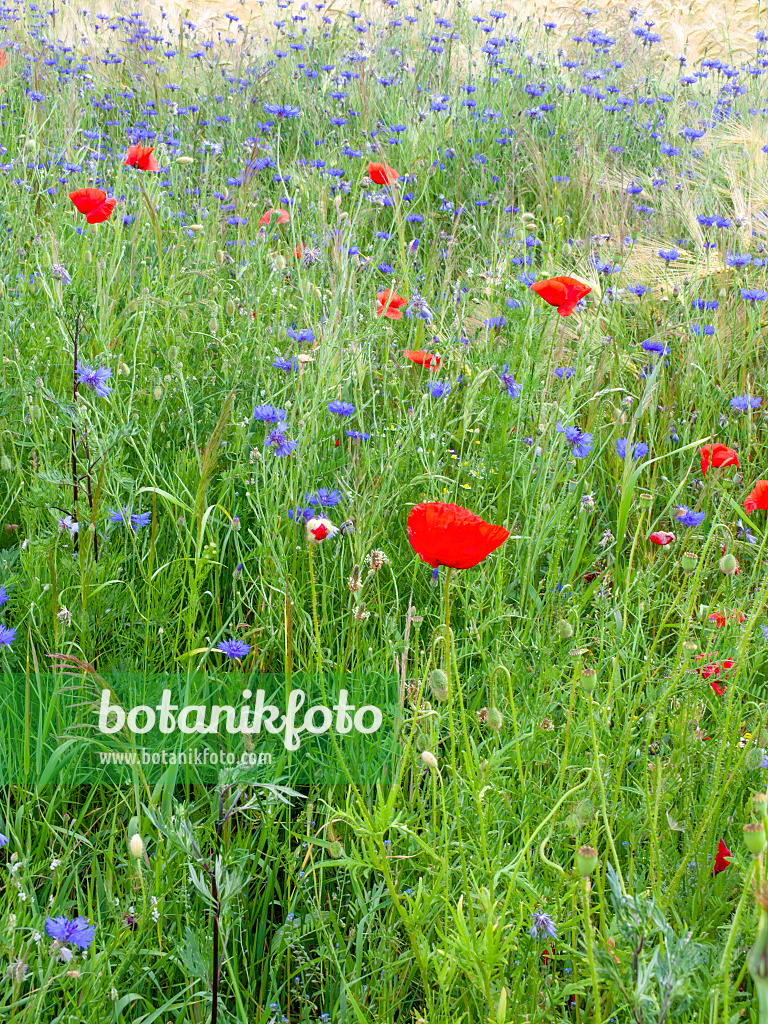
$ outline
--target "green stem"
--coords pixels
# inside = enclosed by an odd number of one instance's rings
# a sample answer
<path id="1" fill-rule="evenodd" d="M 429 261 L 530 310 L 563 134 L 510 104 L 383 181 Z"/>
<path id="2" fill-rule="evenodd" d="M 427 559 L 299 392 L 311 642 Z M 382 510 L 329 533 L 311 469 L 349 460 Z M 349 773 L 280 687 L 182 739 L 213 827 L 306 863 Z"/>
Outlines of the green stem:
<path id="1" fill-rule="evenodd" d="M 753 860 L 747 872 L 743 891 L 732 921 L 725 949 L 721 960 L 720 969 L 724 976 L 723 995 L 723 1016 L 724 1024 L 729 1024 L 729 973 L 730 963 L 740 918 L 747 895 L 750 891 L 750 884 L 757 860 Z"/>
<path id="2" fill-rule="evenodd" d="M 594 770 L 596 774 L 600 791 L 601 808 L 608 841 L 614 860 L 622 891 L 626 894 L 626 889 L 619 861 L 612 834 L 608 813 L 606 795 L 601 772 L 592 705 L 593 701 L 592 694 L 587 695 L 589 713 L 590 729 L 594 762 Z"/>
<path id="3" fill-rule="evenodd" d="M 592 930 L 589 901 L 589 878 L 584 876 L 581 878 L 583 902 L 583 907 L 587 953 L 594 998 L 594 1016 L 595 1024 L 602 1024 L 599 988 L 594 955 Z"/>

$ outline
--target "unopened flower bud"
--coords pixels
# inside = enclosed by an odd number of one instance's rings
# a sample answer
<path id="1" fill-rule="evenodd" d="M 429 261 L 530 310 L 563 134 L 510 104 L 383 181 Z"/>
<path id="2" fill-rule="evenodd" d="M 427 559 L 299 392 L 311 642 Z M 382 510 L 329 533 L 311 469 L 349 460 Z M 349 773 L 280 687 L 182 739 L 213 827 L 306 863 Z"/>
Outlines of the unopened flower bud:
<path id="1" fill-rule="evenodd" d="M 430 750 L 425 750 L 421 752 L 421 761 L 426 767 L 433 771 L 437 769 L 438 765 L 438 761 L 435 755 Z"/>
<path id="2" fill-rule="evenodd" d="M 597 866 L 598 856 L 597 850 L 589 846 L 581 846 L 577 852 L 576 861 L 578 873 L 583 877 L 591 875 Z"/>
<path id="3" fill-rule="evenodd" d="M 331 857 L 335 859 L 340 859 L 344 854 L 344 849 L 342 843 L 338 840 L 334 840 L 329 845 L 328 851 Z"/>
<path id="4" fill-rule="evenodd" d="M 0 468 L 5 472 L 9 472 L 12 468 L 12 463 L 9 457 L 4 454 L 0 459 Z"/>
<path id="5" fill-rule="evenodd" d="M 737 573 L 739 569 L 739 563 L 735 556 L 729 552 L 722 556 L 722 557 L 719 561 L 719 568 L 721 572 L 727 575 L 733 575 Z"/>
<path id="6" fill-rule="evenodd" d="M 231 317 L 234 315 L 236 308 L 234 301 L 232 299 L 228 299 L 225 308 L 227 315 Z"/>
<path id="7" fill-rule="evenodd" d="M 217 250 L 216 255 L 216 260 L 219 266 L 223 266 L 225 254 L 223 250 Z"/>
<path id="8" fill-rule="evenodd" d="M 238 516 L 236 514 L 232 520 L 232 529 L 236 532 L 240 532 L 241 527 L 241 523 Z"/>
<path id="9" fill-rule="evenodd" d="M 449 695 L 448 686 L 448 677 L 445 671 L 441 669 L 434 669 L 430 674 L 429 680 L 430 688 L 436 700 L 443 701 L 447 700 Z"/>
<path id="10" fill-rule="evenodd" d="M 183 155 L 184 156 L 179 156 L 176 160 L 176 164 L 183 166 L 188 166 L 194 163 L 194 159 L 192 157 Z"/>
<path id="11" fill-rule="evenodd" d="M 569 639 L 573 636 L 574 632 L 573 626 L 565 618 L 558 621 L 556 628 L 556 634 L 559 640 Z"/>
<path id="12" fill-rule="evenodd" d="M 765 848 L 766 844 L 766 837 L 763 822 L 748 824 L 743 826 L 744 841 L 748 850 L 753 856 L 757 856 L 761 854 Z"/>
<path id="13" fill-rule="evenodd" d="M 494 732 L 498 732 L 501 730 L 503 723 L 503 716 L 497 707 L 491 707 L 488 711 L 487 722 L 489 726 Z"/>
<path id="14" fill-rule="evenodd" d="M 340 531 L 329 519 L 317 517 L 307 521 L 305 528 L 307 542 L 311 545 L 317 545 L 326 539 L 331 538 Z"/>
<path id="15" fill-rule="evenodd" d="M 131 838 L 129 844 L 130 853 L 135 859 L 139 859 L 142 855 L 144 851 L 144 844 L 141 837 L 137 832 Z"/>

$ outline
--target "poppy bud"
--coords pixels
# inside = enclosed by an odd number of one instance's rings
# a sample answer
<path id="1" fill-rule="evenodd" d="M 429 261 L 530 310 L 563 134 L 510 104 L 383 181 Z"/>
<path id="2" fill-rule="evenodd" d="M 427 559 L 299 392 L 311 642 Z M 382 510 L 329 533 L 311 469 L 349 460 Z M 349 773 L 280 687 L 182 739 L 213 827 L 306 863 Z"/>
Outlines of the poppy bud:
<path id="1" fill-rule="evenodd" d="M 190 165 L 194 163 L 194 159 L 189 156 L 179 156 L 176 160 L 177 165 L 186 166 Z"/>
<path id="2" fill-rule="evenodd" d="M 576 809 L 576 815 L 579 821 L 583 825 L 589 824 L 596 812 L 596 807 L 593 801 L 587 798 L 582 800 Z"/>
<path id="3" fill-rule="evenodd" d="M 235 310 L 236 309 L 235 304 L 232 299 L 228 299 L 225 308 L 227 315 L 231 317 L 234 316 Z"/>
<path id="4" fill-rule="evenodd" d="M 339 532 L 337 528 L 329 519 L 317 517 L 309 519 L 305 525 L 307 543 L 313 546 L 319 544 L 326 539 L 333 537 Z"/>
<path id="5" fill-rule="evenodd" d="M 223 266 L 225 254 L 222 250 L 217 250 L 216 255 L 216 260 L 219 266 Z"/>
<path id="6" fill-rule="evenodd" d="M 328 851 L 330 856 L 335 859 L 340 859 L 344 854 L 344 849 L 342 843 L 338 840 L 334 840 L 329 844 Z"/>
<path id="7" fill-rule="evenodd" d="M 566 619 L 562 619 L 557 622 L 556 631 L 557 637 L 562 640 L 571 638 L 574 633 L 573 626 Z"/>
<path id="8" fill-rule="evenodd" d="M 421 732 L 416 736 L 415 743 L 416 748 L 419 753 L 429 748 L 430 738 L 426 733 Z"/>
<path id="9" fill-rule="evenodd" d="M 737 573 L 739 569 L 739 563 L 735 556 L 729 552 L 722 557 L 719 561 L 719 568 L 721 572 L 727 575 L 733 575 Z"/>
<path id="10" fill-rule="evenodd" d="M 91 264 L 93 260 L 92 252 L 88 249 L 86 249 L 83 255 L 83 258 L 86 264 Z"/>
<path id="11" fill-rule="evenodd" d="M 174 362 L 178 355 L 178 349 L 175 345 L 171 345 L 167 350 L 167 356 L 169 361 Z"/>
<path id="12" fill-rule="evenodd" d="M 129 844 L 130 853 L 137 860 L 141 857 L 144 851 L 144 844 L 141 837 L 137 832 L 131 838 Z"/>
<path id="13" fill-rule="evenodd" d="M 25 150 L 32 152 L 36 151 L 36 140 L 29 138 L 31 139 L 27 139 L 24 145 Z"/>
<path id="14" fill-rule="evenodd" d="M 162 398 L 163 394 L 163 390 L 160 386 L 156 386 L 153 390 L 153 398 L 158 401 Z"/>
<path id="15" fill-rule="evenodd" d="M 685 552 L 682 557 L 681 562 L 682 567 L 685 572 L 690 572 L 694 570 L 698 563 L 698 557 L 695 553 Z"/>
<path id="16" fill-rule="evenodd" d="M 447 700 L 449 695 L 448 686 L 448 677 L 445 671 L 441 669 L 434 669 L 430 675 L 429 681 L 431 689 L 435 699 L 442 701 Z"/>
<path id="17" fill-rule="evenodd" d="M 430 750 L 424 750 L 421 754 L 421 760 L 424 765 L 433 771 L 437 769 L 438 765 L 438 761 L 435 755 Z"/>
<path id="18" fill-rule="evenodd" d="M 217 331 L 218 325 L 216 318 L 212 317 L 209 322 L 209 332 L 214 335 Z"/>
<path id="19" fill-rule="evenodd" d="M 591 667 L 583 668 L 581 679 L 581 687 L 583 691 L 590 694 L 595 690 L 597 682 L 597 675 L 595 669 Z"/>
<path id="20" fill-rule="evenodd" d="M 42 417 L 42 411 L 40 407 L 36 405 L 32 405 L 30 408 L 30 415 L 31 419 L 37 421 Z"/>
<path id="21" fill-rule="evenodd" d="M 578 872 L 583 878 L 591 875 L 597 866 L 598 854 L 597 850 L 589 846 L 582 846 L 577 850 L 576 863 Z"/>
<path id="22" fill-rule="evenodd" d="M 173 213 L 169 207 L 163 207 L 160 214 L 162 221 L 165 223 L 169 222 L 173 217 Z"/>
<path id="23" fill-rule="evenodd" d="M 8 472 L 12 469 L 12 465 L 11 461 L 9 457 L 4 454 L 0 459 L 0 467 L 4 472 Z"/>
<path id="24" fill-rule="evenodd" d="M 489 708 L 487 720 L 489 726 L 494 732 L 498 732 L 501 730 L 503 723 L 503 716 L 499 709 L 495 707 Z"/>
<path id="25" fill-rule="evenodd" d="M 582 827 L 582 824 L 579 818 L 576 814 L 569 814 L 566 818 L 564 824 L 566 831 L 570 834 L 574 836 L 578 835 Z"/>
<path id="26" fill-rule="evenodd" d="M 721 300 L 725 300 L 727 298 L 728 294 L 726 289 L 725 288 L 721 288 L 718 293 Z"/>

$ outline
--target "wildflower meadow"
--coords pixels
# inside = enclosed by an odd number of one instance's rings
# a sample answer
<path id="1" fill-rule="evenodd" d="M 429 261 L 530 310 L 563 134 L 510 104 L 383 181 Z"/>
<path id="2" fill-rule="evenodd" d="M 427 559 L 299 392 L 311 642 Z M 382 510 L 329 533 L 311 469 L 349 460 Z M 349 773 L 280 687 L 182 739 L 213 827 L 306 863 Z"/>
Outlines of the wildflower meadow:
<path id="1" fill-rule="evenodd" d="M 0 1021 L 149 1024 L 609 1024 L 768 1024 L 768 185 L 768 21 L 755 3 L 748 34 L 723 20 L 705 47 L 670 48 L 680 26 L 623 3 L 561 9 L 428 0 L 239 3 L 213 14 L 175 6 L 10 3 L 0 9 L 0 863 Z"/>

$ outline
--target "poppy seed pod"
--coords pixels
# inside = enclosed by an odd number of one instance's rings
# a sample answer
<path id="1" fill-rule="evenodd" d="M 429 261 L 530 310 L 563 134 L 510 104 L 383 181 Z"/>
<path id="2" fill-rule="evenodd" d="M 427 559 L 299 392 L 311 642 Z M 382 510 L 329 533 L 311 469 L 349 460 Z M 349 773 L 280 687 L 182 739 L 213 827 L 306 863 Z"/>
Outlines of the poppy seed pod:
<path id="1" fill-rule="evenodd" d="M 744 842 L 749 852 L 754 856 L 759 856 L 765 848 L 766 844 L 766 837 L 763 822 L 743 825 Z"/>
<path id="2" fill-rule="evenodd" d="M 768 811 L 768 795 L 764 792 L 758 792 L 752 796 L 752 806 L 756 814 L 765 815 Z"/>
<path id="3" fill-rule="evenodd" d="M 591 667 L 587 667 L 582 670 L 581 683 L 581 687 L 584 692 L 591 694 L 595 690 L 597 683 L 597 674 L 595 669 Z"/>
<path id="4" fill-rule="evenodd" d="M 593 873 L 597 865 L 598 859 L 598 853 L 596 849 L 586 845 L 580 847 L 577 852 L 576 859 L 577 872 L 583 877 L 587 877 Z"/>
<path id="5" fill-rule="evenodd" d="M 681 559 L 681 563 L 682 567 L 685 572 L 692 572 L 696 567 L 698 563 L 698 557 L 695 553 L 689 552 L 685 552 Z"/>

